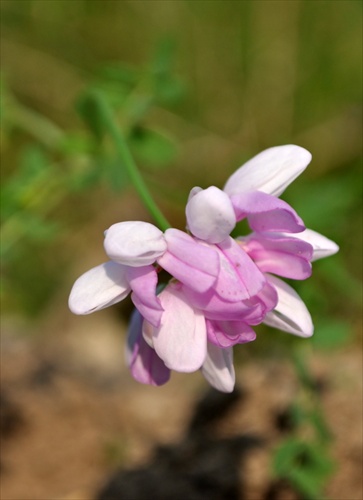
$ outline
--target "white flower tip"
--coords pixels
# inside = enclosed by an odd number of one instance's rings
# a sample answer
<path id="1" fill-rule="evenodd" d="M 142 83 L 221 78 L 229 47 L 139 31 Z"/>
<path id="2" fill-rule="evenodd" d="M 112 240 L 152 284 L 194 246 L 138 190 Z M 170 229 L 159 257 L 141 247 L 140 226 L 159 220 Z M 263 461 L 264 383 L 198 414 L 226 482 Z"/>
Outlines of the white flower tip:
<path id="1" fill-rule="evenodd" d="M 268 276 L 268 280 L 274 287 L 278 295 L 278 302 L 275 309 L 267 314 L 263 322 L 268 325 L 273 327 L 300 337 L 307 338 L 313 336 L 314 328 L 310 314 L 304 303 L 295 290 L 281 280 L 273 276 Z"/>
<path id="2" fill-rule="evenodd" d="M 326 240 L 326 245 L 323 247 L 318 248 L 314 248 L 312 261 L 331 256 L 339 252 L 339 246 L 334 242 L 325 238 Z"/>
<path id="3" fill-rule="evenodd" d="M 278 197 L 294 179 L 300 175 L 310 162 L 312 158 L 311 153 L 302 147 L 295 145 L 284 145 L 266 149 L 254 157 L 237 170 L 227 181 L 224 191 L 231 196 L 237 194 L 249 191 L 261 191 Z"/>
<path id="4" fill-rule="evenodd" d="M 86 315 L 114 304 L 122 300 L 128 295 L 130 288 L 126 278 L 124 268 L 120 265 L 113 262 L 108 262 L 91 269 L 78 278 L 74 284 L 69 297 L 68 304 L 70 309 L 74 314 L 81 315 Z"/>
<path id="5" fill-rule="evenodd" d="M 234 209 L 229 196 L 217 187 L 212 186 L 204 190 L 197 187 L 192 189 L 186 208 L 186 214 L 188 226 L 193 235 L 200 239 L 212 244 L 216 244 L 221 242 L 228 236 L 235 226 L 236 220 Z"/>
<path id="6" fill-rule="evenodd" d="M 68 301 L 68 305 L 71 312 L 77 315 L 86 315 L 91 313 L 97 310 L 97 304 L 94 303 L 90 296 L 90 287 L 87 283 L 87 276 L 90 271 L 86 273 L 76 280 L 72 288 Z"/>
<path id="7" fill-rule="evenodd" d="M 71 291 L 68 301 L 68 305 L 70 310 L 73 314 L 80 315 L 85 315 L 90 314 L 98 309 L 97 305 L 93 304 L 88 299 L 88 298 L 82 291 L 78 285 L 77 281 L 76 281 Z"/>
<path id="8" fill-rule="evenodd" d="M 106 233 L 104 243 L 105 251 L 112 260 L 118 263 L 133 267 L 139 267 L 152 264 L 167 250 L 167 244 L 165 240 L 164 235 L 157 227 L 149 223 L 138 221 L 129 221 L 118 223 L 111 226 Z"/>
<path id="9" fill-rule="evenodd" d="M 84 301 L 79 301 L 77 295 L 71 292 L 68 302 L 68 306 L 70 310 L 73 314 L 80 315 L 85 315 L 89 313 L 88 308 L 83 302 Z"/>
<path id="10" fill-rule="evenodd" d="M 339 246 L 334 242 L 321 234 L 310 229 L 306 229 L 306 230 L 300 233 L 294 234 L 294 237 L 298 238 L 310 244 L 313 248 L 313 254 L 312 261 L 313 261 L 333 255 L 339 251 Z"/>
<path id="11" fill-rule="evenodd" d="M 211 343 L 208 343 L 208 353 L 201 370 L 203 375 L 210 384 L 216 389 L 222 392 L 229 393 L 234 390 L 235 382 L 235 372 L 233 364 L 233 348 L 230 347 L 222 349 Z"/>
<path id="12" fill-rule="evenodd" d="M 309 314 L 303 318 L 299 318 L 298 317 L 296 321 L 292 316 L 285 315 L 277 310 L 268 313 L 265 318 L 264 323 L 268 325 L 281 330 L 303 338 L 308 338 L 312 336 L 314 332 L 314 327 Z"/>

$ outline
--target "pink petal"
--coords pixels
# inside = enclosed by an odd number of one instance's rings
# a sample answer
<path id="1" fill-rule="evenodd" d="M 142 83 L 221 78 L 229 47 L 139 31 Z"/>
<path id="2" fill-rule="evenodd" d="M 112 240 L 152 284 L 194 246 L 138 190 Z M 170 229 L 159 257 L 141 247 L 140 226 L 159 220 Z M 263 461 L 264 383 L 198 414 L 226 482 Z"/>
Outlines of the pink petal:
<path id="1" fill-rule="evenodd" d="M 192 372 L 198 370 L 205 360 L 207 339 L 205 321 L 204 317 L 200 312 L 195 310 L 186 300 L 179 284 L 169 284 L 161 293 L 159 297 L 164 310 L 161 326 L 154 329 L 153 342 L 154 347 L 157 353 L 164 362 L 168 368 L 183 372 Z"/>
<path id="2" fill-rule="evenodd" d="M 223 299 L 234 301 L 248 299 L 257 294 L 262 288 L 266 281 L 264 276 L 253 261 L 236 241 L 229 237 L 218 245 L 220 260 L 221 258 L 220 271 L 217 282 L 214 288 L 215 292 Z"/>
<path id="3" fill-rule="evenodd" d="M 263 312 L 263 317 L 270 311 L 276 307 L 278 300 L 278 296 L 274 286 L 267 280 L 264 286 L 260 292 L 256 296 L 251 299 L 251 302 L 261 304 Z M 249 324 L 255 325 L 259 323 L 256 323 L 251 320 Z"/>
<path id="4" fill-rule="evenodd" d="M 218 243 L 224 240 L 228 236 L 235 226 L 236 220 L 234 210 L 228 195 L 213 185 L 207 189 L 196 192 L 196 187 L 192 192 L 186 207 L 186 214 L 188 227 L 193 235 L 202 240 L 212 243 Z"/>
<path id="5" fill-rule="evenodd" d="M 279 196 L 293 180 L 299 176 L 311 161 L 311 154 L 305 149 L 295 145 L 285 145 L 267 149 L 255 156 L 236 171 L 227 181 L 224 190 L 230 196 L 249 191 L 261 191 L 274 196 Z"/>
<path id="6" fill-rule="evenodd" d="M 289 233 L 298 233 L 305 229 L 304 223 L 294 210 L 284 201 L 262 192 L 255 191 L 232 196 L 231 200 L 235 210 L 237 220 L 239 221 L 247 217 L 250 227 L 257 232 L 277 232 L 281 231 Z"/>
<path id="7" fill-rule="evenodd" d="M 88 271 L 78 278 L 74 284 L 69 297 L 69 308 L 73 313 L 81 315 L 89 314 L 103 308 L 107 307 L 124 299 L 130 291 L 130 287 L 127 280 L 125 266 L 109 261 L 98 266 Z"/>
<path id="8" fill-rule="evenodd" d="M 187 287 L 183 287 L 184 293 L 188 300 L 195 307 L 202 311 L 204 315 L 207 319 L 225 321 L 241 321 L 250 325 L 256 325 L 262 322 L 266 314 L 276 306 L 277 302 L 277 294 L 274 287 L 266 281 L 261 290 L 249 300 L 228 301 L 221 298 L 213 289 L 203 294 L 200 294 L 192 290 Z"/>
<path id="9" fill-rule="evenodd" d="M 269 276 L 269 281 L 276 289 L 278 296 L 278 302 L 275 309 L 267 314 L 264 320 L 265 324 L 301 337 L 308 337 L 312 336 L 314 328 L 312 322 L 310 314 L 304 303 L 294 289 L 281 280 L 273 276 Z"/>
<path id="10" fill-rule="evenodd" d="M 139 312 L 135 310 L 131 319 L 128 331 L 128 336 L 126 350 L 126 359 L 132 375 L 138 382 L 157 386 L 165 384 L 170 379 L 170 371 L 152 348 L 144 341 L 142 334 L 142 327 L 143 319 Z"/>
<path id="11" fill-rule="evenodd" d="M 183 291 L 189 302 L 202 311 L 206 318 L 214 320 L 239 321 L 243 321 L 249 324 L 257 324 L 261 322 L 265 315 L 264 308 L 257 300 L 254 302 L 247 300 L 230 301 L 224 300 L 212 290 L 203 294 L 200 294 L 186 287 L 183 287 Z"/>
<path id="12" fill-rule="evenodd" d="M 111 260 L 129 266 L 138 267 L 148 265 L 153 263 L 165 252 L 167 245 L 163 233 L 156 227 L 152 224 L 140 221 L 129 221 L 118 223 L 113 225 L 106 231 L 104 243 L 105 250 Z"/>
<path id="13" fill-rule="evenodd" d="M 255 340 L 256 335 L 253 329 L 245 323 L 241 321 L 216 321 L 206 320 L 208 341 L 222 348 L 229 347 L 239 344 L 243 344 Z"/>
<path id="14" fill-rule="evenodd" d="M 293 236 L 310 244 L 313 248 L 313 254 L 312 261 L 327 257 L 336 253 L 339 251 L 339 247 L 336 243 L 322 235 L 310 229 L 306 229 L 306 230 Z"/>
<path id="15" fill-rule="evenodd" d="M 218 275 L 219 269 L 219 260 L 217 252 L 213 249 L 199 241 L 197 241 L 187 234 L 177 229 L 168 229 L 165 233 L 168 249 L 158 260 L 159 265 L 182 283 L 201 293 L 211 288 L 214 284 Z"/>
<path id="16" fill-rule="evenodd" d="M 309 244 L 294 237 L 265 233 L 265 235 L 254 233 L 253 234 L 239 241 L 241 245 L 257 265 L 262 272 L 268 272 L 288 278 L 300 280 L 308 278 L 311 274 L 311 266 L 310 261 L 312 257 L 312 246 Z"/>
<path id="17" fill-rule="evenodd" d="M 157 275 L 155 268 L 149 264 L 149 266 L 137 267 L 127 267 L 127 278 L 133 292 L 131 297 L 135 306 L 146 320 L 156 327 L 160 326 L 160 323 L 163 311 L 160 301 L 156 295 Z"/>
<path id="18" fill-rule="evenodd" d="M 222 349 L 208 342 L 208 350 L 206 359 L 202 367 L 202 372 L 207 381 L 216 389 L 222 392 L 232 392 L 235 384 L 235 373 L 233 363 L 233 351 L 231 347 L 229 348 Z"/>

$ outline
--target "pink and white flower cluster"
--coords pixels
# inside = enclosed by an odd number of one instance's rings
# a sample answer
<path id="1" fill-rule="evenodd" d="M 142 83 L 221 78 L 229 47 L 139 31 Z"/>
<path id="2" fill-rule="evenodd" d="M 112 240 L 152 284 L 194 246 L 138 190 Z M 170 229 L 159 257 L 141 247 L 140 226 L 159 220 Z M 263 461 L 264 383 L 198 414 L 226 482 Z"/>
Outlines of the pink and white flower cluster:
<path id="1" fill-rule="evenodd" d="M 129 327 L 127 345 L 127 361 L 134 378 L 142 383 L 161 385 L 168 381 L 172 369 L 181 372 L 193 372 L 200 369 L 210 384 L 221 391 L 230 392 L 234 388 L 233 346 L 253 341 L 256 336 L 253 326 L 264 323 L 302 337 L 313 335 L 313 324 L 307 308 L 294 290 L 277 276 L 300 280 L 310 277 L 312 260 L 333 254 L 339 250 L 336 244 L 318 233 L 305 228 L 303 221 L 289 205 L 277 197 L 304 170 L 311 160 L 311 154 L 300 146 L 286 145 L 265 150 L 240 167 L 228 180 L 223 190 L 213 186 L 206 189 L 195 187 L 191 191 L 186 208 L 187 232 L 172 228 L 163 232 L 149 222 L 131 221 L 114 224 L 105 233 L 104 248 L 110 260 L 83 274 L 74 284 L 69 301 L 70 309 L 77 314 L 88 314 L 123 300 L 130 292 L 135 308 Z M 248 236 L 233 239 L 230 235 L 237 222 L 246 219 L 252 231 Z M 158 273 L 161 269 L 171 274 L 167 285 L 158 286 Z"/>

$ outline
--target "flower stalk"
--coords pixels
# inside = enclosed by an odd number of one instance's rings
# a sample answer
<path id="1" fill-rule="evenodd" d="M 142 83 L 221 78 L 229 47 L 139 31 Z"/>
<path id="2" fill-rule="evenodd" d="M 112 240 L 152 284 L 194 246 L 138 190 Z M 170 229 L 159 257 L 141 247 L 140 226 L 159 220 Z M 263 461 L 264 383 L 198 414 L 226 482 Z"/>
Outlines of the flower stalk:
<path id="1" fill-rule="evenodd" d="M 113 116 L 112 111 L 104 97 L 99 92 L 92 92 L 91 98 L 96 106 L 104 130 L 107 131 L 113 140 L 119 157 L 128 174 L 130 179 L 142 201 L 149 212 L 160 229 L 164 231 L 170 227 L 169 223 L 154 201 L 139 171 L 125 139 Z"/>

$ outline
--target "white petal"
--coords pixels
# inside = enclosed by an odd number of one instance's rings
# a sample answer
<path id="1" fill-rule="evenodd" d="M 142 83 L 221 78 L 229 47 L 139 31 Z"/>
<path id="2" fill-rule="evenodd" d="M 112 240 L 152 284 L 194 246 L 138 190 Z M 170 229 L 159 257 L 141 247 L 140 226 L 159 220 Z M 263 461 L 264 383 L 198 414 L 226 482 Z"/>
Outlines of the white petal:
<path id="1" fill-rule="evenodd" d="M 164 311 L 160 327 L 154 328 L 153 335 L 153 345 L 156 352 L 168 368 L 182 372 L 192 372 L 198 370 L 202 365 L 206 357 L 207 341 L 207 337 L 206 326 L 204 317 L 200 312 L 195 310 L 185 299 L 179 285 L 169 284 L 161 293 L 159 296 Z M 144 337 L 148 334 L 147 327 L 144 325 Z"/>
<path id="2" fill-rule="evenodd" d="M 111 261 L 93 268 L 84 274 L 75 282 L 70 294 L 69 301 L 69 307 L 74 314 L 84 315 L 105 308 L 124 299 L 130 291 L 130 287 L 126 278 L 126 274 L 124 266 Z"/>
<path id="3" fill-rule="evenodd" d="M 312 261 L 327 257 L 336 253 L 339 251 L 339 246 L 331 240 L 322 235 L 321 234 L 309 229 L 307 229 L 300 233 L 294 234 L 293 237 L 300 239 L 312 245 L 313 249 L 313 254 Z M 291 235 L 288 236 L 291 237 Z"/>
<path id="4" fill-rule="evenodd" d="M 271 148 L 265 150 L 254 157 L 238 169 L 227 181 L 224 190 L 230 196 L 245 192 L 258 190 L 278 197 L 294 179 L 300 175 L 310 162 L 312 157 L 310 153 L 304 148 L 294 145 L 285 145 Z"/>
<path id="5" fill-rule="evenodd" d="M 223 392 L 232 392 L 235 384 L 235 373 L 233 363 L 233 348 L 229 347 L 223 349 L 213 344 L 208 342 L 208 350 L 206 359 L 202 367 L 202 373 L 209 383 L 216 389 Z"/>
<path id="6" fill-rule="evenodd" d="M 163 233 L 155 226 L 149 223 L 140 221 L 128 221 L 126 222 L 118 223 L 111 226 L 106 232 L 104 243 L 105 250 L 109 257 L 114 261 L 128 266 L 137 267 L 153 264 L 165 251 L 167 246 Z"/>
<path id="7" fill-rule="evenodd" d="M 228 195 L 214 185 L 204 190 L 200 190 L 200 188 L 194 188 L 191 192 L 186 208 L 186 214 L 188 226 L 194 236 L 209 243 L 219 243 L 225 239 L 235 227 L 236 219 L 232 204 Z"/>
<path id="8" fill-rule="evenodd" d="M 273 327 L 301 337 L 308 337 L 312 336 L 314 329 L 310 314 L 304 303 L 294 289 L 281 280 L 273 276 L 268 276 L 268 280 L 276 289 L 278 296 L 278 302 L 274 310 L 267 314 L 263 322 L 268 325 Z"/>

